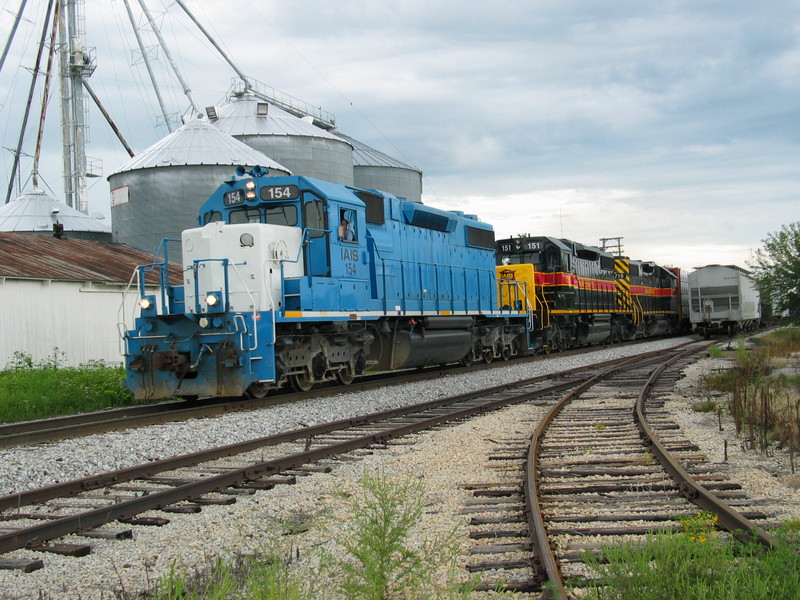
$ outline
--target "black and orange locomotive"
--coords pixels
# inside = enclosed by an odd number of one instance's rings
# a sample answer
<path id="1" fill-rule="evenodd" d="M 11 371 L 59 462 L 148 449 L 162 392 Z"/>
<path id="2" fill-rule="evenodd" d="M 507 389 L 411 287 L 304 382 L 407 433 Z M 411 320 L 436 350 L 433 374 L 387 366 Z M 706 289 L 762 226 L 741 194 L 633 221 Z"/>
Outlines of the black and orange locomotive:
<path id="1" fill-rule="evenodd" d="M 497 241 L 497 261 L 499 279 L 519 282 L 513 294 L 505 294 L 502 300 L 512 308 L 528 309 L 536 322 L 531 329 L 532 345 L 550 351 L 592 343 L 611 342 L 671 333 L 680 330 L 684 325 L 685 308 L 681 301 L 681 279 L 679 270 L 662 267 L 654 263 L 634 260 L 566 239 L 537 236 L 521 236 Z"/>

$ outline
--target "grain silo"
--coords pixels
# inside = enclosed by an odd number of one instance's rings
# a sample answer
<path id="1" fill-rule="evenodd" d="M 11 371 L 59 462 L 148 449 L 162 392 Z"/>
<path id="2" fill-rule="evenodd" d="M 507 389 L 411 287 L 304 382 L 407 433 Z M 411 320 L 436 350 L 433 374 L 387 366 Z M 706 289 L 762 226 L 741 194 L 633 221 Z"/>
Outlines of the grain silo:
<path id="1" fill-rule="evenodd" d="M 269 102 L 258 98 L 250 92 L 241 92 L 230 95 L 228 102 L 221 106 L 208 108 L 207 113 L 212 123 L 218 128 L 291 169 L 294 174 L 312 177 L 332 182 L 353 185 L 353 147 L 349 142 L 315 125 L 311 117 L 298 117 Z"/>
<path id="2" fill-rule="evenodd" d="M 353 145 L 353 158 L 354 186 L 365 189 L 376 189 L 389 192 L 397 196 L 415 202 L 421 202 L 422 186 L 422 175 L 421 171 L 338 131 L 335 134 Z"/>
<path id="3" fill-rule="evenodd" d="M 120 167 L 118 171 L 108 177 L 111 189 L 112 220 L 115 240 L 149 252 L 155 252 L 163 238 L 180 239 L 182 230 L 198 226 L 198 210 L 216 188 L 233 175 L 237 166 L 264 166 L 272 177 L 290 174 L 289 170 L 262 153 L 224 133 L 206 120 L 197 119 L 190 121 Z"/>
<path id="4" fill-rule="evenodd" d="M 0 231 L 26 233 L 86 240 L 103 241 L 111 241 L 111 227 L 106 224 L 48 196 L 43 190 L 33 189 L 23 194 L 16 199 L 0 207 Z"/>

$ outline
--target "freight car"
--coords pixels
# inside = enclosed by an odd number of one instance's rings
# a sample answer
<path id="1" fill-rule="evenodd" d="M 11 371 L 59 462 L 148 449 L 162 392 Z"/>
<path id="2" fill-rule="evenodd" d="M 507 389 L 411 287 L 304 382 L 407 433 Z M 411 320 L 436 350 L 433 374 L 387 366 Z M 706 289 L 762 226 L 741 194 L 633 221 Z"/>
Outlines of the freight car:
<path id="1" fill-rule="evenodd" d="M 752 330 L 760 324 L 761 314 L 761 305 L 760 294 L 746 270 L 734 265 L 708 265 L 697 269 L 689 274 L 690 308 L 690 320 L 695 331 L 707 338 L 717 334 L 726 334 L 732 336 L 738 332 Z"/>
<path id="2" fill-rule="evenodd" d="M 363 190 L 301 176 L 265 177 L 266 171 L 257 167 L 249 171 L 239 168 L 232 179 L 222 184 L 200 209 L 199 227 L 182 232 L 182 282 L 176 286 L 169 283 L 166 245 L 154 264 L 139 266 L 140 313 L 125 334 L 127 385 L 138 398 L 262 395 L 288 384 L 304 392 L 319 382 L 335 380 L 346 385 L 366 370 L 391 370 L 460 361 L 506 359 L 529 350 L 530 313 L 524 306 L 500 308 L 499 298 L 519 289 L 519 282 L 497 282 L 495 263 L 495 235 L 491 226 L 461 212 L 440 210 L 382 192 Z M 161 275 L 161 291 L 155 295 L 144 292 L 144 275 L 153 270 Z"/>
<path id="3" fill-rule="evenodd" d="M 680 273 L 649 262 L 631 260 L 626 257 L 616 257 L 606 251 L 569 240 L 547 237 L 522 236 L 497 241 L 497 262 L 501 278 L 510 281 L 520 280 L 526 282 L 529 295 L 512 301 L 525 303 L 534 313 L 535 326 L 530 335 L 530 345 L 546 352 L 590 343 L 611 342 L 671 333 L 679 329 L 681 320 Z"/>

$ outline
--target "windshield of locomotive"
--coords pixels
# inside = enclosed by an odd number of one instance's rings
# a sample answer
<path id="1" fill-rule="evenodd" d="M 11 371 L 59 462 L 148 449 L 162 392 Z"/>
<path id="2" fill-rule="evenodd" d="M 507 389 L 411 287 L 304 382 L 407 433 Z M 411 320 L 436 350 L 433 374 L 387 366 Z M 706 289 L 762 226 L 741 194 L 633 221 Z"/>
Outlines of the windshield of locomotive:
<path id="1" fill-rule="evenodd" d="M 269 224 L 291 226 L 298 226 L 298 207 L 293 204 L 288 204 L 286 205 L 268 206 L 265 210 L 265 222 Z"/>
<path id="2" fill-rule="evenodd" d="M 537 252 L 520 252 L 504 254 L 502 258 L 502 264 L 506 265 L 511 264 L 533 264 L 536 266 L 540 265 L 542 261 L 541 252 L 535 251 Z"/>
<path id="3" fill-rule="evenodd" d="M 298 207 L 293 204 L 287 204 L 283 205 L 270 205 L 263 209 L 255 207 L 245 207 L 233 210 L 228 213 L 228 223 L 232 224 L 255 223 L 264 223 L 276 225 L 293 226 L 298 226 Z M 212 211 L 204 215 L 204 224 L 215 221 L 223 220 L 223 215 L 217 211 Z"/>

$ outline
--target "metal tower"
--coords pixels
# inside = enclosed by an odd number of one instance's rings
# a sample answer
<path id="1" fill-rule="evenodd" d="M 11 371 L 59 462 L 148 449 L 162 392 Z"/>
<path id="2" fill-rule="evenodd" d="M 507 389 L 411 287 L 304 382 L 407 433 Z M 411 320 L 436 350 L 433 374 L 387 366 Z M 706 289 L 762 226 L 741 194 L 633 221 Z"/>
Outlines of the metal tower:
<path id="1" fill-rule="evenodd" d="M 84 0 L 59 0 L 61 4 L 59 31 L 59 60 L 61 80 L 62 134 L 64 169 L 64 187 L 66 204 L 88 215 L 88 190 L 87 179 L 90 175 L 87 171 L 86 146 L 88 126 L 87 122 L 88 106 L 83 87 L 83 80 L 91 76 L 95 69 L 94 48 L 86 48 L 83 42 L 85 17 L 83 12 Z"/>

